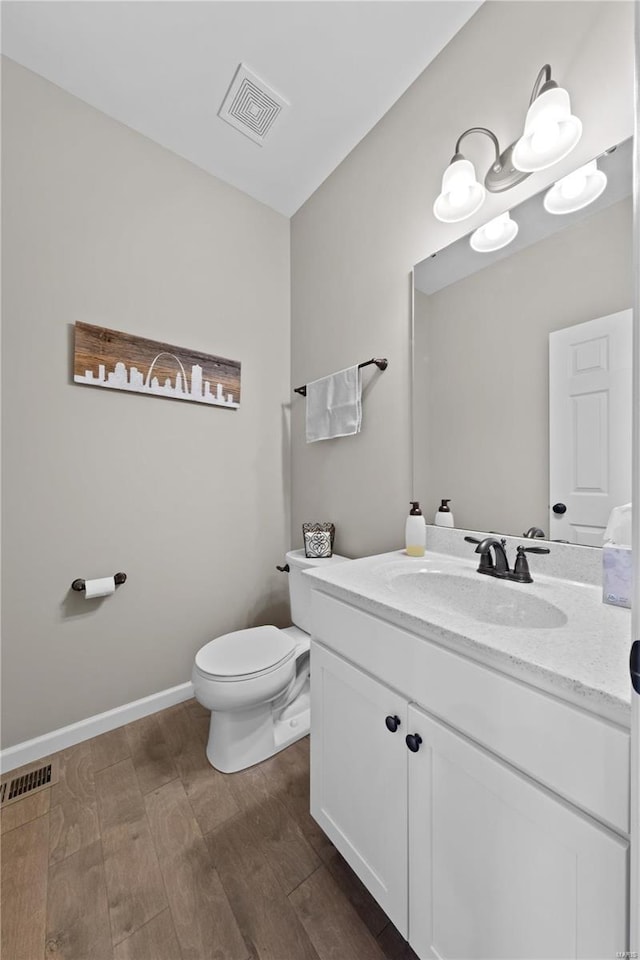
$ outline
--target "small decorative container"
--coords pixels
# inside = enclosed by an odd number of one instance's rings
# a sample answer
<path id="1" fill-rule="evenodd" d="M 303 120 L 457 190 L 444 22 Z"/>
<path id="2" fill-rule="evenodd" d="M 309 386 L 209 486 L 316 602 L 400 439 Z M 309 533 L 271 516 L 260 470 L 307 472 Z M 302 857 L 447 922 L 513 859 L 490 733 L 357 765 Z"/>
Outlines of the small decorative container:
<path id="1" fill-rule="evenodd" d="M 335 524 L 328 522 L 306 522 L 302 524 L 304 542 L 305 554 L 307 558 L 330 558 L 333 553 L 333 545 L 335 533 Z"/>

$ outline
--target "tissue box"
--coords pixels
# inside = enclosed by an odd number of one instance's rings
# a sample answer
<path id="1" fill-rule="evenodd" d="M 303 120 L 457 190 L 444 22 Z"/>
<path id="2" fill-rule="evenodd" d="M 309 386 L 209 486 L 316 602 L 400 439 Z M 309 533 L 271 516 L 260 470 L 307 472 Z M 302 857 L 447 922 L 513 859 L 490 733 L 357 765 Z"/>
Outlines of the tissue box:
<path id="1" fill-rule="evenodd" d="M 603 550 L 603 602 L 614 605 L 631 608 L 632 582 L 632 551 L 630 547 L 611 545 L 604 545 Z"/>

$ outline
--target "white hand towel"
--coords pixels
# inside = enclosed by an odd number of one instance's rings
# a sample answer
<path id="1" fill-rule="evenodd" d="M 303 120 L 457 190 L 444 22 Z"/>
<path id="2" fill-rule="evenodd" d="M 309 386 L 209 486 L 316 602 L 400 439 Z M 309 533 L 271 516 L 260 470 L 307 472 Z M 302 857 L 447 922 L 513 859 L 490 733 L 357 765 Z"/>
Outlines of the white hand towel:
<path id="1" fill-rule="evenodd" d="M 362 415 L 361 404 L 361 381 L 360 370 L 356 365 L 329 376 L 307 384 L 306 403 L 306 438 L 308 443 L 344 436 L 352 435 L 360 432 Z"/>

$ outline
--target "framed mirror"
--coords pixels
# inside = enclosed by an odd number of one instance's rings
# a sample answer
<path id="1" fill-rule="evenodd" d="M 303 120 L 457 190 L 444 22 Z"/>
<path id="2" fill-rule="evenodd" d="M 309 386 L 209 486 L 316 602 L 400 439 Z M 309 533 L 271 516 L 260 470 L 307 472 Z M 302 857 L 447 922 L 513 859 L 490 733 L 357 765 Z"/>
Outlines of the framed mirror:
<path id="1" fill-rule="evenodd" d="M 441 500 L 450 498 L 455 527 L 519 536 L 527 535 L 600 547 L 611 508 L 631 501 L 631 313 L 633 282 L 632 245 L 632 140 L 628 140 L 597 158 L 597 168 L 607 179 L 600 196 L 581 209 L 563 212 L 576 204 L 586 174 L 580 173 L 552 195 L 548 189 L 516 206 L 489 229 L 463 238 L 414 266 L 413 369 L 413 497 L 420 500 L 427 523 L 432 523 Z M 509 233 L 511 241 L 499 246 Z"/>

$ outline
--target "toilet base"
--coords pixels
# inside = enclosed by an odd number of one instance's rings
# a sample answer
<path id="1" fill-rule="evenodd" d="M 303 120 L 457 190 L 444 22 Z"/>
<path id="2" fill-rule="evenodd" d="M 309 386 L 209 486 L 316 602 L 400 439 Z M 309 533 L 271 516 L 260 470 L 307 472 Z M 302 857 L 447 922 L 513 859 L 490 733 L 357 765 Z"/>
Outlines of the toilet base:
<path id="1" fill-rule="evenodd" d="M 233 773 L 254 765 L 274 755 L 308 734 L 310 729 L 310 701 L 309 680 L 296 698 L 284 708 L 276 709 L 268 703 L 246 711 L 222 712 L 212 711 L 206 753 L 208 760 L 214 768 L 224 773 Z"/>

